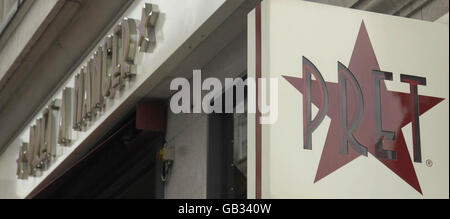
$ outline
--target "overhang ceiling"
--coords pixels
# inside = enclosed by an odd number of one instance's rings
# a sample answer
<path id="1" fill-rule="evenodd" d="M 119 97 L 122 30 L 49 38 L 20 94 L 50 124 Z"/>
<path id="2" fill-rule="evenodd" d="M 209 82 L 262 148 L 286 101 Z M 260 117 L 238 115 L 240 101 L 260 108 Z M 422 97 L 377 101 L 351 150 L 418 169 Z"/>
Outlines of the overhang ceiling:
<path id="1" fill-rule="evenodd" d="M 133 1 L 125 0 L 76 0 L 55 0 L 49 1 L 44 4 L 52 4 L 56 2 L 55 7 L 40 26 L 36 32 L 26 34 L 33 34 L 30 41 L 26 42 L 27 46 L 21 51 L 19 56 L 13 57 L 15 61 L 1 76 L 0 80 L 0 154 L 6 145 L 29 120 L 48 100 L 60 83 L 66 79 L 71 72 L 87 54 L 106 32 L 122 12 Z M 36 2 L 30 7 L 41 7 L 41 2 Z M 1 65 L 7 64 L 5 60 L 0 60 Z M 1 48 L 0 53 L 9 52 Z M 11 42 L 11 38 L 5 43 Z"/>
<path id="2" fill-rule="evenodd" d="M 434 21 L 439 18 L 445 14 L 449 11 L 449 0 L 306 0 L 309 1 L 328 4 L 339 6 L 352 8 L 369 11 L 411 18 L 429 21 Z"/>

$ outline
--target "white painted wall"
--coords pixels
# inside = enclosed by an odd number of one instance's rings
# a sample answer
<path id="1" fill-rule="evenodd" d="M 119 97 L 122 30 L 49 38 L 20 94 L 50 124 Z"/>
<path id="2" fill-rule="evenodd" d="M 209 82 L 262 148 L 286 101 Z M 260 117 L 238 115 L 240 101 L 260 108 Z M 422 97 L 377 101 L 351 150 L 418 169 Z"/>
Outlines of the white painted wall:
<path id="1" fill-rule="evenodd" d="M 169 147 L 173 147 L 175 152 L 175 159 L 169 179 L 165 185 L 165 199 L 202 199 L 206 198 L 206 182 L 207 148 L 207 116 L 204 114 L 177 114 L 169 113 L 168 118 L 168 127 L 166 139 Z"/>

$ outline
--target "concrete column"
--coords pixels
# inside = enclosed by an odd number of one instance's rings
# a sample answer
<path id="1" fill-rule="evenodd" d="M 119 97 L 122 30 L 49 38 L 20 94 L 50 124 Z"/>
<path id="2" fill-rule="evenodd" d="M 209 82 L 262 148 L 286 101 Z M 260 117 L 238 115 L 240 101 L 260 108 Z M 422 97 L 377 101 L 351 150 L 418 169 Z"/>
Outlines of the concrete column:
<path id="1" fill-rule="evenodd" d="M 165 184 L 164 188 L 165 192 L 164 199 L 202 199 L 206 198 L 206 170 L 207 148 L 207 116 L 203 114 L 177 114 L 169 113 L 168 120 L 167 134 L 166 138 L 168 146 L 174 148 L 175 156 L 175 160 L 170 174 L 168 180 Z"/>

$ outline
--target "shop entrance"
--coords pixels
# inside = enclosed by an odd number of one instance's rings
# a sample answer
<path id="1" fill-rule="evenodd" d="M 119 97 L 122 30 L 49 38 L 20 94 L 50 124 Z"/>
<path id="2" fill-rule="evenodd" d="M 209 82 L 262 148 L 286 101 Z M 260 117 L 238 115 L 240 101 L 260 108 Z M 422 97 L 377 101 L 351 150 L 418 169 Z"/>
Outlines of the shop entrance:
<path id="1" fill-rule="evenodd" d="M 63 173 L 52 182 L 44 187 L 45 188 L 32 198 L 58 198 L 79 198 L 83 199 L 124 198 L 163 198 L 163 187 L 159 185 L 156 154 L 164 144 L 164 133 L 160 133 L 141 130 L 136 129 L 136 114 L 134 113 L 127 117 L 107 134 L 84 156 L 71 167 Z"/>

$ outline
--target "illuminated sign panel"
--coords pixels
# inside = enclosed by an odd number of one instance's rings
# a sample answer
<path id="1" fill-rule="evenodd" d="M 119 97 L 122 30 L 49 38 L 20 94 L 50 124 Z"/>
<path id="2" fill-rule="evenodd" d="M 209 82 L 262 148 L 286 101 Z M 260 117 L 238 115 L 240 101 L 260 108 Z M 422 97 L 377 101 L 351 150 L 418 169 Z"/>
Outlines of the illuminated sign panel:
<path id="1" fill-rule="evenodd" d="M 258 122 L 261 115 L 249 115 L 248 123 L 249 173 L 249 197 L 262 198 L 448 198 L 449 193 L 448 118 L 448 25 L 420 21 L 294 0 L 280 1 L 267 0 L 249 15 L 249 63 L 248 67 L 249 77 L 262 78 L 279 78 L 279 119 L 273 124 L 264 125 Z"/>
<path id="2" fill-rule="evenodd" d="M 136 74 L 135 58 L 137 52 L 151 52 L 156 42 L 154 30 L 159 13 L 154 5 L 146 3 L 142 11 L 142 22 L 129 18 L 124 18 L 114 29 L 113 34 L 106 37 L 103 46 L 99 46 L 94 54 L 75 76 L 75 88 L 67 87 L 63 89 L 62 99 L 54 99 L 41 115 L 30 128 L 29 143 L 23 143 L 19 151 L 19 157 L 17 161 L 17 175 L 19 179 L 26 179 L 30 176 L 35 177 L 41 176 L 43 171 L 47 170 L 49 166 L 57 155 L 57 145 L 70 146 L 72 138 L 72 131 L 84 131 L 89 123 L 96 118 L 97 113 L 105 109 L 104 98 L 113 99 L 118 92 L 125 87 L 125 83 L 133 78 Z"/>

